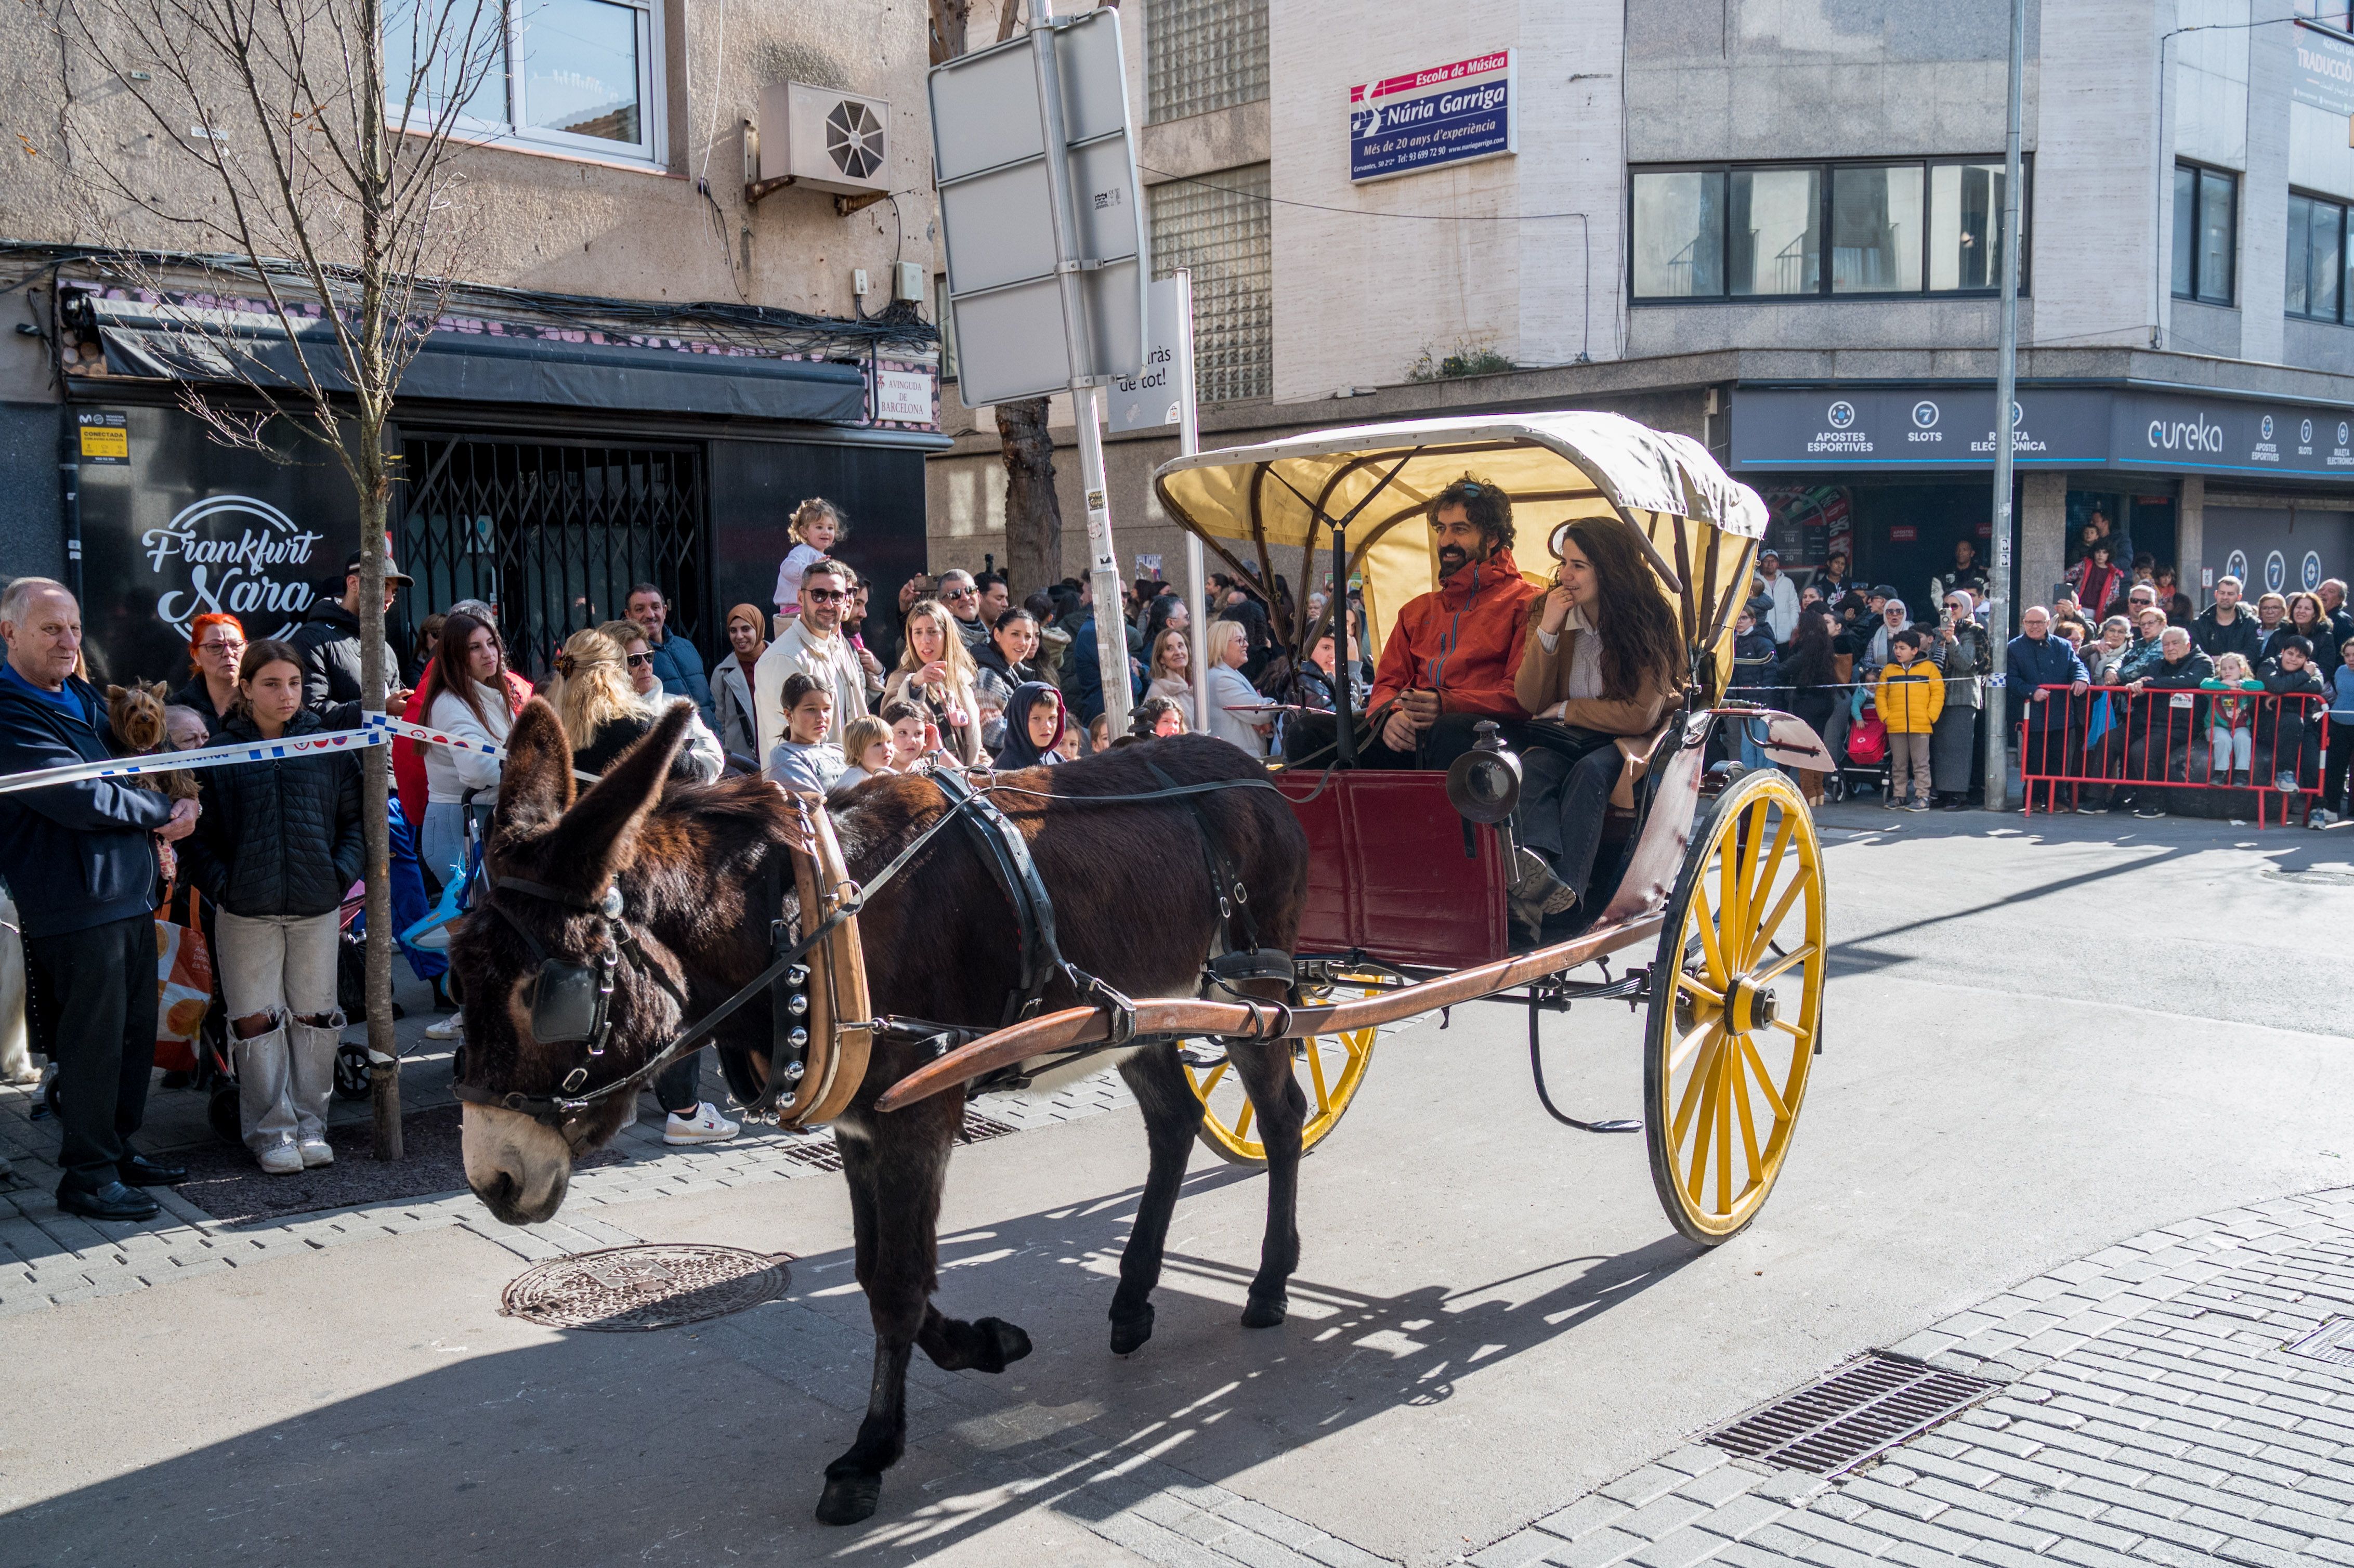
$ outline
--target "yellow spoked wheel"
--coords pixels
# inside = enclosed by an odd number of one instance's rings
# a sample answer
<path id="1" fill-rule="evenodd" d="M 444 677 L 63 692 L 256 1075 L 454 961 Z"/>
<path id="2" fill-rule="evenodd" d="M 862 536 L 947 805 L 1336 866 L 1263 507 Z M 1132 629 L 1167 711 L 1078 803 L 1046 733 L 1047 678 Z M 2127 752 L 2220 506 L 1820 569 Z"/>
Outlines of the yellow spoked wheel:
<path id="1" fill-rule="evenodd" d="M 1645 1044 L 1646 1128 L 1655 1187 L 1670 1221 L 1683 1236 L 1710 1246 L 1734 1236 L 1759 1213 L 1784 1163 L 1805 1092 L 1820 1022 L 1826 959 L 1824 893 L 1819 843 L 1808 806 L 1784 773 L 1760 769 L 1734 781 L 1694 835 L 1662 929 L 1653 976 Z"/>
<path id="2" fill-rule="evenodd" d="M 1180 1043 L 1180 1058 L 1190 1086 L 1205 1108 L 1198 1137 L 1204 1146 L 1232 1164 L 1264 1165 L 1266 1148 L 1254 1135 L 1256 1112 L 1220 1042 L 1195 1039 Z M 1295 1043 L 1294 1071 L 1307 1099 L 1309 1112 L 1302 1134 L 1303 1153 L 1310 1151 L 1337 1125 L 1362 1085 L 1370 1063 L 1377 1031 L 1369 1027 L 1341 1034 L 1317 1036 Z M 1363 991 L 1343 989 L 1316 1001 L 1352 999 Z"/>

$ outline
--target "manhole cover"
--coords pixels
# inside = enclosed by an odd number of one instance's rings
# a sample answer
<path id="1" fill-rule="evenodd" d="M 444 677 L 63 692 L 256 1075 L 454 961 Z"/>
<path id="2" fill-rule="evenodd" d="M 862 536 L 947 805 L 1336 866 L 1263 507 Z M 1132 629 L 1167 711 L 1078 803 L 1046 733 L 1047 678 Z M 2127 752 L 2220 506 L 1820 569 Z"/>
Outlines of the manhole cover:
<path id="1" fill-rule="evenodd" d="M 2334 1317 L 2283 1348 L 2287 1353 L 2336 1364 L 2354 1366 L 2354 1318 Z"/>
<path id="2" fill-rule="evenodd" d="M 1836 1475 L 1942 1422 L 2002 1385 L 1997 1383 L 1874 1352 L 1745 1417 L 1708 1439 L 1712 1444 L 1737 1455 L 1825 1476 Z"/>
<path id="3" fill-rule="evenodd" d="M 1018 1132 L 1019 1128 L 981 1115 L 968 1108 L 963 1113 L 962 1123 L 957 1140 L 960 1143 L 974 1143 Z"/>
<path id="4" fill-rule="evenodd" d="M 789 1286 L 788 1256 L 714 1245 L 657 1244 L 603 1249 L 536 1265 L 511 1283 L 502 1296 L 501 1313 L 552 1327 L 604 1331 L 655 1330 L 708 1319 L 769 1302 L 781 1296 Z"/>

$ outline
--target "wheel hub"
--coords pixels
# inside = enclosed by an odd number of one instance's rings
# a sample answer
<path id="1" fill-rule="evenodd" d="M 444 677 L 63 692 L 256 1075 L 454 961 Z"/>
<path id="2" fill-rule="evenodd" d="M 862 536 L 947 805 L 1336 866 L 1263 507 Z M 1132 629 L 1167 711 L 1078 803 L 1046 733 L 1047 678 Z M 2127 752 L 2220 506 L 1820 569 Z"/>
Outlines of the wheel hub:
<path id="1" fill-rule="evenodd" d="M 1726 1026 L 1732 1033 L 1745 1033 L 1773 1024 L 1778 1017 L 1777 997 L 1773 988 L 1744 978 L 1734 980 L 1726 996 Z"/>

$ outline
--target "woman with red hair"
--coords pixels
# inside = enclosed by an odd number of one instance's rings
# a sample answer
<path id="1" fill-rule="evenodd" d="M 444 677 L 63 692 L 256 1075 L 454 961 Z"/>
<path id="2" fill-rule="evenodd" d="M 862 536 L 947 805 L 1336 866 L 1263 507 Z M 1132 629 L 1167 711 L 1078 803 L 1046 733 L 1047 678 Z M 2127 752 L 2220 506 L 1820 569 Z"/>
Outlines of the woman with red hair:
<path id="1" fill-rule="evenodd" d="M 189 639 L 191 679 L 166 700 L 171 704 L 188 707 L 203 717 L 209 737 L 217 737 L 238 693 L 238 673 L 247 640 L 239 618 L 226 613 L 209 613 L 196 616 L 190 624 Z"/>

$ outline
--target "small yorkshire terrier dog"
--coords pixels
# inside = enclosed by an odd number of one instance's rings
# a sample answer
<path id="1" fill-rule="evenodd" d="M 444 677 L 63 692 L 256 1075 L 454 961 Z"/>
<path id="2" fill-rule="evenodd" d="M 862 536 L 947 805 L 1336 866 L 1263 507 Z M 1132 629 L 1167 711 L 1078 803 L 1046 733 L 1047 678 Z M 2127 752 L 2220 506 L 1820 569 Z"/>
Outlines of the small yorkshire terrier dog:
<path id="1" fill-rule="evenodd" d="M 159 681 L 151 684 L 110 685 L 105 688 L 110 725 L 123 755 L 143 756 L 166 751 L 166 686 Z M 139 775 L 142 786 L 165 793 L 174 800 L 196 799 L 199 790 L 193 771 L 183 770 Z"/>

